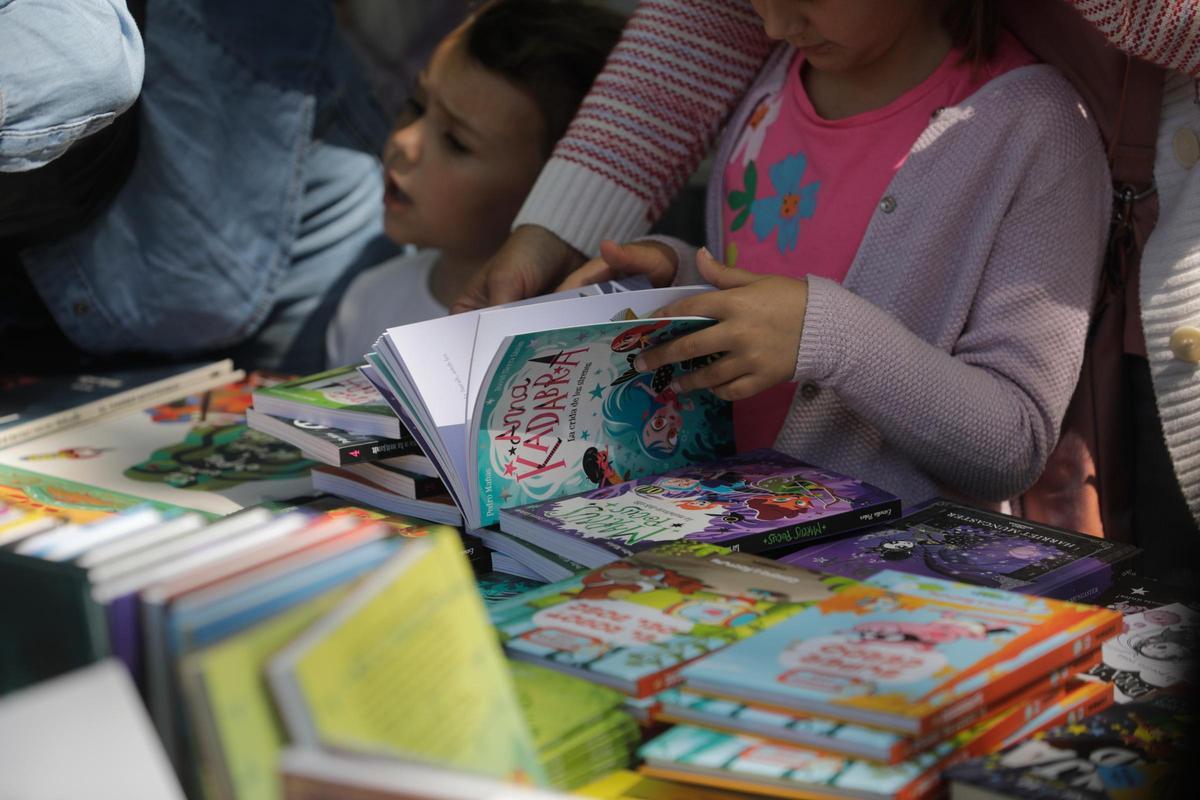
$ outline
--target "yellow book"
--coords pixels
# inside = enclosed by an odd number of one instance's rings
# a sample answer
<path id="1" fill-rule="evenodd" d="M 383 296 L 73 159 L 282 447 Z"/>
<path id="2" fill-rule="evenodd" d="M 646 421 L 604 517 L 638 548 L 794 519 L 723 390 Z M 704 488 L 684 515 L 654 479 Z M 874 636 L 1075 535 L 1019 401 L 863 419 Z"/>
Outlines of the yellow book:
<path id="1" fill-rule="evenodd" d="M 187 704 L 201 755 L 201 777 L 206 787 L 205 797 L 245 800 L 277 800 L 283 792 L 276 764 L 287 739 L 275 713 L 263 670 L 269 658 L 344 597 L 348 588 L 343 585 L 224 641 L 189 655 L 181 666 Z"/>
<path id="2" fill-rule="evenodd" d="M 653 778 L 628 770 L 617 770 L 575 791 L 578 796 L 603 800 L 750 800 L 761 796 L 674 782 L 659 778 Z"/>
<path id="3" fill-rule="evenodd" d="M 511 677 L 457 538 L 442 531 L 407 543 L 396 556 L 352 591 L 336 609 L 312 626 L 268 664 L 268 676 L 291 740 L 303 746 L 324 746 L 440 764 L 504 779 L 545 785 L 532 737 L 523 719 Z"/>

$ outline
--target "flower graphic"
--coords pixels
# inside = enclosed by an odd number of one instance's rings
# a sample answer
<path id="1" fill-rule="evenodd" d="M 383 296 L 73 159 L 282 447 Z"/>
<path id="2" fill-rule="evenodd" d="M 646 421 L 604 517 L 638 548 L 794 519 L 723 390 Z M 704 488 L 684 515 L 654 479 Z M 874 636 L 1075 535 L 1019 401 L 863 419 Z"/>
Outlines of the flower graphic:
<path id="1" fill-rule="evenodd" d="M 759 240 L 764 241 L 778 226 L 777 247 L 781 254 L 795 249 L 799 233 L 799 218 L 811 218 L 815 212 L 820 182 L 813 182 L 801 187 L 800 184 L 807 166 L 807 159 L 801 152 L 787 157 L 770 167 L 769 174 L 772 185 L 778 194 L 774 196 L 757 199 L 750 205 L 753 218 L 752 227 Z"/>
<path id="2" fill-rule="evenodd" d="M 740 138 L 730 156 L 731 161 L 741 156 L 743 168 L 748 166 L 750 162 L 758 156 L 765 140 L 768 128 L 778 118 L 782 104 L 782 96 L 768 96 L 761 100 L 748 119 Z"/>

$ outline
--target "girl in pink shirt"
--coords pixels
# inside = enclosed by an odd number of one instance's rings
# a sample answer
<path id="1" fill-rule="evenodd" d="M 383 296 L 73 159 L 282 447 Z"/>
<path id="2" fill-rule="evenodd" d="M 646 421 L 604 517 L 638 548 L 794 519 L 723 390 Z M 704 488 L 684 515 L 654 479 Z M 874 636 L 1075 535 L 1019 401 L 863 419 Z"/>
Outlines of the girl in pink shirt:
<path id="1" fill-rule="evenodd" d="M 709 241 L 726 263 L 672 241 L 603 244 L 601 258 L 582 267 L 567 284 L 586 283 L 618 273 L 642 272 L 660 284 L 698 268 L 700 278 L 721 289 L 663 309 L 662 314 L 712 316 L 719 324 L 642 355 L 641 370 L 709 353 L 725 353 L 709 367 L 681 379 L 678 391 L 707 387 L 735 403 L 740 448 L 772 444 L 826 466 L 854 472 L 915 501 L 938 491 L 990 502 L 1004 498 L 1036 477 L 1055 436 L 1079 362 L 1108 210 L 1107 175 L 1097 133 L 1061 77 L 1029 65 L 1035 60 L 997 24 L 995 4 L 986 0 L 751 0 L 769 38 L 782 41 L 734 116 L 714 165 L 709 197 Z M 1054 260 L 1062 248 L 1062 273 L 1039 288 L 1033 265 Z"/>

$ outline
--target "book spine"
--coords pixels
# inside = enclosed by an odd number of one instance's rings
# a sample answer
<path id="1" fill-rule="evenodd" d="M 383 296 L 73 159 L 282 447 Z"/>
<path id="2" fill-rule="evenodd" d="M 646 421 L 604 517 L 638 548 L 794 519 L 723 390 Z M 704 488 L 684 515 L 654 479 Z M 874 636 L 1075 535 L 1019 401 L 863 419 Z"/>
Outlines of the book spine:
<path id="1" fill-rule="evenodd" d="M 420 449 L 416 442 L 409 434 L 401 439 L 385 441 L 378 441 L 368 444 L 337 444 L 338 466 L 371 462 L 388 458 L 421 453 Z"/>
<path id="2" fill-rule="evenodd" d="M 785 528 L 744 536 L 733 542 L 742 552 L 767 554 L 769 558 L 783 555 L 808 542 L 851 531 L 897 517 L 900 511 L 900 501 L 895 499 L 886 502 L 842 513 L 827 519 L 819 519 L 801 523 Z"/>

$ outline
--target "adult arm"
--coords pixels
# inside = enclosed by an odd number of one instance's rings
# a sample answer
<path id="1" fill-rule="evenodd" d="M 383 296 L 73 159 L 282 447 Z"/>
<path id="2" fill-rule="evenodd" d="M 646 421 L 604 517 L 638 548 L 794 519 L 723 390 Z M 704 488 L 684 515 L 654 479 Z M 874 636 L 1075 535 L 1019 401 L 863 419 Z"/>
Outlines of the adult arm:
<path id="1" fill-rule="evenodd" d="M 645 234 L 705 155 L 721 125 L 754 78 L 772 46 L 748 0 L 642 0 L 564 137 L 559 142 L 514 222 L 515 236 L 492 260 L 454 310 L 510 301 L 550 289 L 586 256 L 596 254 L 602 237 L 623 241 Z"/>
<path id="2" fill-rule="evenodd" d="M 1069 0 L 1079 13 L 1093 24 L 1116 46 L 1129 54 L 1167 68 L 1200 78 L 1200 3 L 1175 0 Z"/>
<path id="3" fill-rule="evenodd" d="M 0 0 L 0 53 L 4 56 L 0 70 L 0 172 L 33 170 L 59 157 L 76 141 L 104 127 L 132 105 L 140 92 L 144 68 L 144 52 L 140 33 L 123 0 Z"/>

